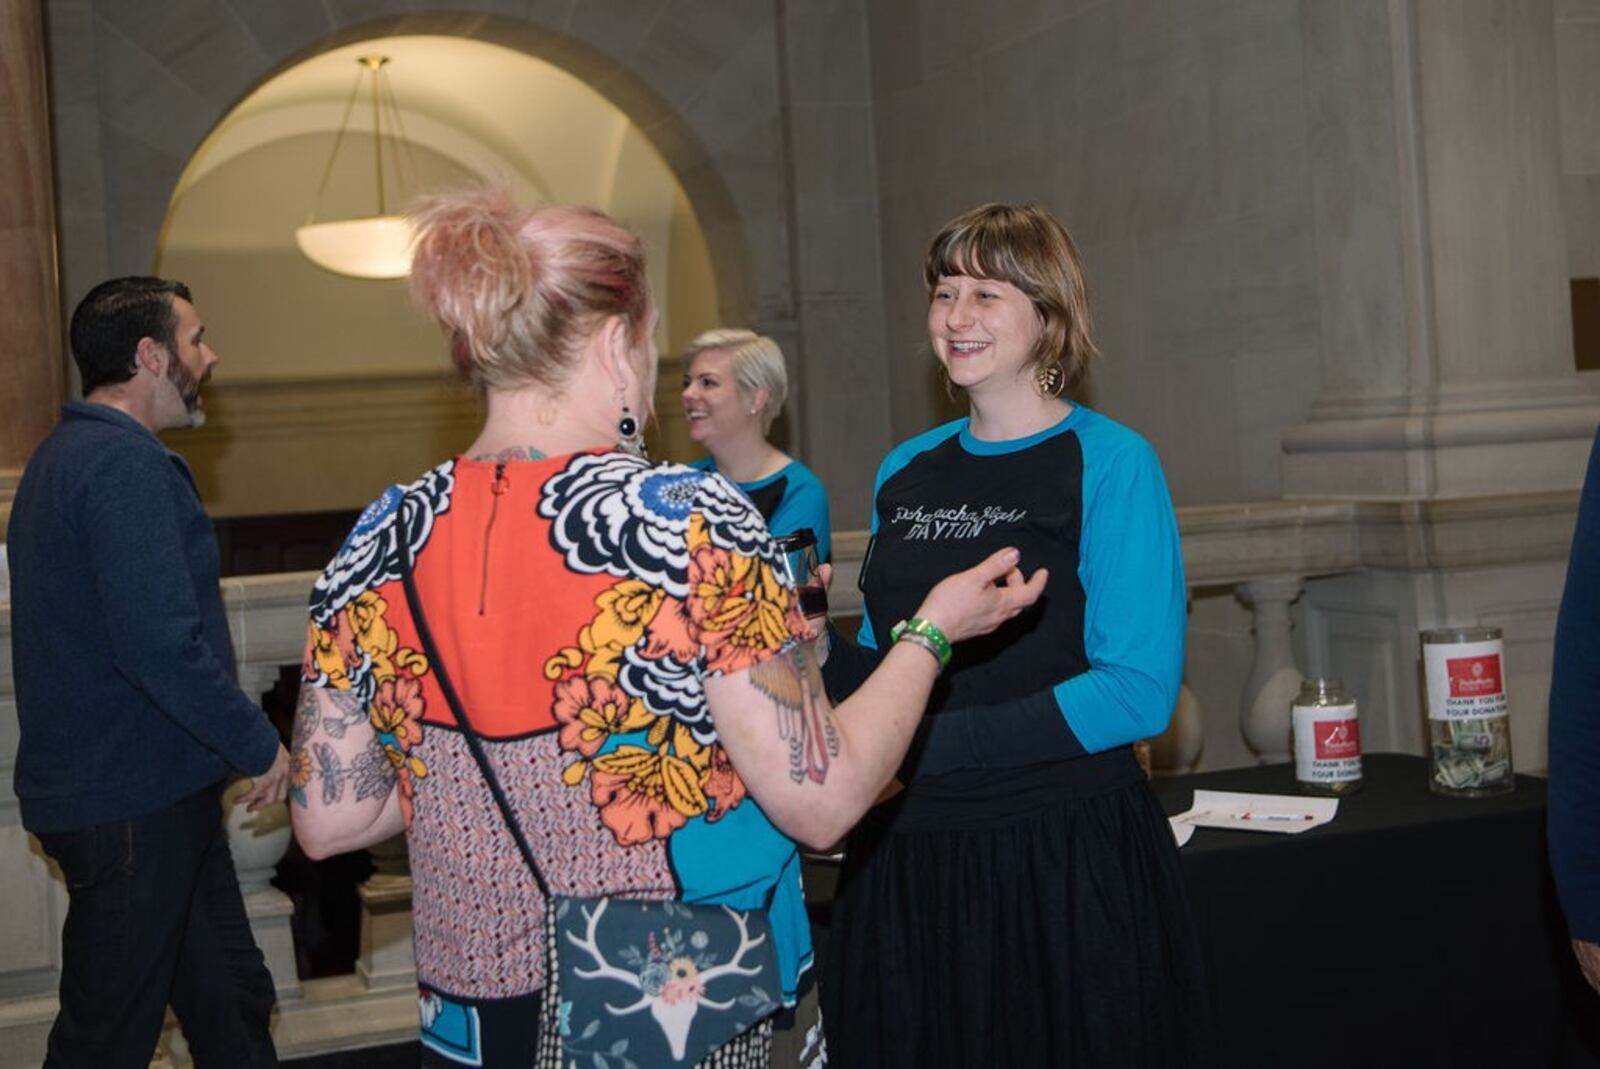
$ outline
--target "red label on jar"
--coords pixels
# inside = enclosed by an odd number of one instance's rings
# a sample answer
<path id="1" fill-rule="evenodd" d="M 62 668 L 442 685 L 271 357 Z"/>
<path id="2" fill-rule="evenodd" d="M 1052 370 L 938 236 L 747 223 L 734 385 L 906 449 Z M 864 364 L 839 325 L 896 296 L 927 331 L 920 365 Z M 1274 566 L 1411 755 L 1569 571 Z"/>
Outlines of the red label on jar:
<path id="1" fill-rule="evenodd" d="M 1458 698 L 1497 694 L 1502 691 L 1501 678 L 1501 662 L 1499 653 L 1450 659 L 1446 661 L 1451 697 Z"/>
<path id="2" fill-rule="evenodd" d="M 1315 759 L 1323 760 L 1351 758 L 1360 756 L 1359 722 L 1355 719 L 1321 721 L 1315 722 Z"/>

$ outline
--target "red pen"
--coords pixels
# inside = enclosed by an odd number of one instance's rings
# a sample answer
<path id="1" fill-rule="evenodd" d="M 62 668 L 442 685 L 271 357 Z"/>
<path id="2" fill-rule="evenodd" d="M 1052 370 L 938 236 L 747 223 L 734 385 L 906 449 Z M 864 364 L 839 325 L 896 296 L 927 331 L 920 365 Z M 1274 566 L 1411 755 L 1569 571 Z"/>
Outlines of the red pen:
<path id="1" fill-rule="evenodd" d="M 1293 814 L 1271 813 L 1246 812 L 1240 815 L 1241 820 L 1294 822 L 1299 821 L 1310 821 L 1315 819 L 1314 814 Z"/>

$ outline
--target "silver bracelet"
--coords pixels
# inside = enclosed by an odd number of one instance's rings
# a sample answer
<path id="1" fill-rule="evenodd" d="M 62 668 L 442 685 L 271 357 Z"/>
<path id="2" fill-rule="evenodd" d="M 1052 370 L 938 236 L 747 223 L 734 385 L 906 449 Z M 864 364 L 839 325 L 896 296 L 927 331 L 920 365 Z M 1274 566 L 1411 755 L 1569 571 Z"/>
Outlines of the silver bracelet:
<path id="1" fill-rule="evenodd" d="M 941 672 L 945 664 L 945 659 L 938 646 L 931 638 L 915 631 L 905 630 L 896 639 L 896 644 L 908 642 L 926 650 L 935 660 Z"/>

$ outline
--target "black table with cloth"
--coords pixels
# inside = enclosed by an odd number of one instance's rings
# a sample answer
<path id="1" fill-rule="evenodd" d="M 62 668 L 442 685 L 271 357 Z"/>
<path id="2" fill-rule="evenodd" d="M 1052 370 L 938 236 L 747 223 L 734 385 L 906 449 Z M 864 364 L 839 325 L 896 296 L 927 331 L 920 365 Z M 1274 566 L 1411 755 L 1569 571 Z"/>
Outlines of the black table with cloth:
<path id="1" fill-rule="evenodd" d="M 1341 801 L 1334 822 L 1294 836 L 1200 828 L 1181 852 L 1215 1001 L 1223 1067 L 1407 1066 L 1600 1066 L 1600 999 L 1584 986 L 1570 953 L 1548 869 L 1544 836 L 1545 782 L 1519 776 L 1515 793 L 1484 799 L 1447 798 L 1429 792 L 1426 759 L 1409 755 L 1371 754 L 1364 757 L 1364 788 Z M 1278 765 L 1155 779 L 1153 786 L 1169 815 L 1189 809 L 1195 789 L 1296 794 L 1292 766 Z"/>

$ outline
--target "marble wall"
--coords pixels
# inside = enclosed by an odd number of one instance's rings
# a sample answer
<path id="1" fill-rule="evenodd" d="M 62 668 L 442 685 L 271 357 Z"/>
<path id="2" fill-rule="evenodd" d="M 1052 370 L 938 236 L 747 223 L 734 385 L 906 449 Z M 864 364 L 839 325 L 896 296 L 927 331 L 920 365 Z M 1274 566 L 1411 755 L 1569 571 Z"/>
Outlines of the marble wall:
<path id="1" fill-rule="evenodd" d="M 1600 0 L 1559 0 L 1556 6 L 1556 75 L 1559 92 L 1559 113 L 1563 168 L 1562 195 L 1566 215 L 1570 274 L 1575 278 L 1600 278 L 1600 106 L 1595 102 L 1600 101 Z"/>
<path id="2" fill-rule="evenodd" d="M 958 211 L 987 200 L 1037 201 L 1056 213 L 1073 233 L 1084 256 L 1104 359 L 1092 373 L 1087 400 L 1148 436 L 1159 451 L 1178 500 L 1193 503 L 1275 497 L 1279 492 L 1278 445 L 1282 429 L 1303 418 L 1318 387 L 1321 334 L 1316 297 L 1301 6 L 1280 0 L 1178 5 L 1139 0 L 1110 3 L 1015 3 L 990 7 L 897 0 L 871 4 L 874 97 L 882 195 L 883 259 L 896 435 L 926 427 L 929 409 L 947 409 L 926 357 L 921 258 L 934 229 Z"/>
<path id="3" fill-rule="evenodd" d="M 1489 0 L 1156 2 L 1009 4 L 979 10 L 901 1 L 870 4 L 888 342 L 896 435 L 910 434 L 948 410 L 925 356 L 919 263 L 929 235 L 950 215 L 985 199 L 1039 200 L 1075 233 L 1085 257 L 1104 355 L 1085 398 L 1153 440 L 1180 503 L 1248 500 L 1288 495 L 1397 497 L 1497 493 L 1534 480 L 1542 490 L 1576 485 L 1600 408 L 1573 372 L 1565 279 L 1594 269 L 1600 248 L 1595 180 L 1600 23 L 1594 0 L 1505 4 Z"/>

